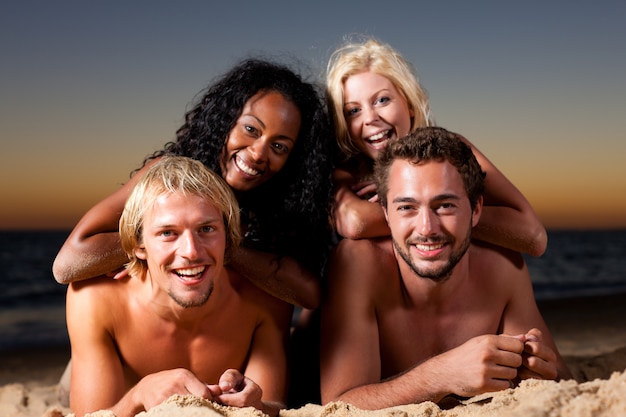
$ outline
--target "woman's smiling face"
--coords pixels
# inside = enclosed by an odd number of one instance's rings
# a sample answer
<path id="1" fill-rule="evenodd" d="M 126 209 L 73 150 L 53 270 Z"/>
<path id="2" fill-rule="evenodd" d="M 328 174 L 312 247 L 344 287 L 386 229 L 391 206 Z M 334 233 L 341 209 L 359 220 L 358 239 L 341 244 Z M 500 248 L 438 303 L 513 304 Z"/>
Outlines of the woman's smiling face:
<path id="1" fill-rule="evenodd" d="M 350 136 L 356 147 L 372 159 L 376 159 L 378 155 L 386 146 L 388 141 L 397 139 L 404 136 L 410 132 L 413 114 L 404 95 L 400 92 L 388 78 L 368 70 L 350 76 L 344 82 L 344 115 Z"/>
<path id="2" fill-rule="evenodd" d="M 249 99 L 244 106 L 242 113 L 229 135 L 223 152 L 222 163 L 222 176 L 235 191 L 248 191 L 261 185 L 268 181 L 283 168 L 296 143 L 299 133 L 301 122 L 300 112 L 297 106 L 277 91 L 264 91 L 258 93 Z"/>

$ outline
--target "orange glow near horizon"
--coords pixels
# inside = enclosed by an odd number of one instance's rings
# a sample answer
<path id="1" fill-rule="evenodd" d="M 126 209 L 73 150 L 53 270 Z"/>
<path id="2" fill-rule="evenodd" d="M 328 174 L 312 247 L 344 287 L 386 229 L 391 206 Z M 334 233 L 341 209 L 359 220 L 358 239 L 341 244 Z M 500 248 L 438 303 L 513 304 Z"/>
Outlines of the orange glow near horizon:
<path id="1" fill-rule="evenodd" d="M 20 206 L 14 205 L 10 206 L 4 205 L 0 209 L 0 230 L 71 230 L 91 205 L 107 194 L 96 192 L 92 189 L 91 193 L 80 195 L 64 195 L 60 189 L 55 192 L 55 198 L 46 203 L 45 210 L 40 203 L 22 198 Z M 554 195 L 552 199 L 534 199 L 533 206 L 539 217 L 547 229 L 621 229 L 626 228 L 626 200 L 618 202 L 607 203 L 583 204 L 574 197 Z"/>
<path id="2" fill-rule="evenodd" d="M 10 168 L 4 165 L 6 181 L 2 191 L 3 200 L 0 206 L 0 230 L 48 230 L 53 229 L 62 230 L 71 229 L 91 206 L 115 190 L 128 179 L 129 174 L 146 151 L 142 149 L 118 158 L 112 153 L 96 160 L 87 160 L 78 157 L 70 159 L 71 163 L 58 164 L 58 160 L 51 161 L 42 158 L 35 163 L 39 170 L 24 172 L 17 167 Z M 555 167 L 543 162 L 529 170 L 527 165 L 497 156 L 499 165 L 506 167 L 506 174 L 527 198 L 547 229 L 619 229 L 626 228 L 626 186 L 623 175 L 608 170 L 617 167 L 617 161 L 610 161 L 604 167 L 599 163 L 592 169 L 588 167 L 586 172 L 561 167 L 558 176 L 553 174 Z M 113 167 L 109 161 L 114 160 L 118 164 Z M 617 151 L 607 158 L 616 158 Z M 78 177 L 75 172 L 85 172 Z M 494 145 L 486 147 L 496 149 Z M 23 172 L 17 176 L 14 172 Z"/>

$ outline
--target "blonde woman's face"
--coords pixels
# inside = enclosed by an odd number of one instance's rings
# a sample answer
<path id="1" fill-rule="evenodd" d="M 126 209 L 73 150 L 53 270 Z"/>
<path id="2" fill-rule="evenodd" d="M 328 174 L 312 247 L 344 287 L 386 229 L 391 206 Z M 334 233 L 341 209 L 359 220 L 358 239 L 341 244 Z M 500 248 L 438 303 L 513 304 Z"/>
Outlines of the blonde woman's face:
<path id="1" fill-rule="evenodd" d="M 413 114 L 404 95 L 400 92 L 388 78 L 368 70 L 348 77 L 344 83 L 344 102 L 343 111 L 351 139 L 357 148 L 372 159 L 376 159 L 379 153 L 387 146 L 388 142 L 407 135 L 410 131 Z"/>

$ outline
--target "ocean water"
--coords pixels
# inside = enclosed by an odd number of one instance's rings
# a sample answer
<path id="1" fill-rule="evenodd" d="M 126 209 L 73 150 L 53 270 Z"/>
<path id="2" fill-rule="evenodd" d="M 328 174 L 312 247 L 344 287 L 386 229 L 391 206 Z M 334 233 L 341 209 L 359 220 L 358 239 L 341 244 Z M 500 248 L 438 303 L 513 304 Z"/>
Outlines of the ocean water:
<path id="1" fill-rule="evenodd" d="M 548 231 L 548 247 L 543 256 L 537 258 L 525 256 L 528 267 L 533 283 L 535 297 L 539 300 L 586 296 L 603 295 L 626 292 L 626 230 L 596 230 L 592 231 Z"/>
<path id="2" fill-rule="evenodd" d="M 0 231 L 0 350 L 29 347 L 69 345 L 65 321 L 65 298 L 66 286 L 59 284 L 54 280 L 51 269 L 54 258 L 70 231 L 48 231 L 42 232 L 20 231 L 12 232 Z"/>
<path id="3" fill-rule="evenodd" d="M 70 231 L 40 232 L 25 231 L 19 232 L 0 231 L 0 350 L 47 346 L 69 346 L 64 313 L 66 286 L 56 283 L 51 273 L 52 261 Z M 537 300 L 611 294 L 626 291 L 626 230 L 605 231 L 550 231 L 548 249 L 541 258 L 526 257 Z"/>

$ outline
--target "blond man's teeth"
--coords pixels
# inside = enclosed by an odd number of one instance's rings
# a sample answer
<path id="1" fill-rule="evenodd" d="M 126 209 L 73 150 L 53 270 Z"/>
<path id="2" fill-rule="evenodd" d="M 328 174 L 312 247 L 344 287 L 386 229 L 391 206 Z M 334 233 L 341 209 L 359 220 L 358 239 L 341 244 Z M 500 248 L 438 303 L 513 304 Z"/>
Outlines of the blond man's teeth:
<path id="1" fill-rule="evenodd" d="M 182 269 L 178 269 L 174 272 L 178 275 L 182 277 L 190 277 L 198 275 L 205 271 L 205 267 L 203 266 L 201 267 L 190 268 Z"/>

